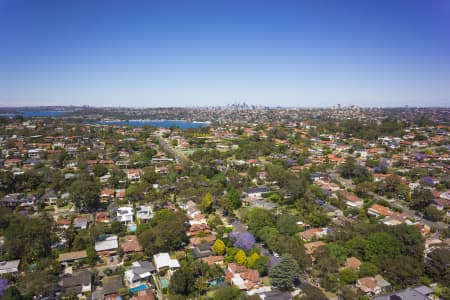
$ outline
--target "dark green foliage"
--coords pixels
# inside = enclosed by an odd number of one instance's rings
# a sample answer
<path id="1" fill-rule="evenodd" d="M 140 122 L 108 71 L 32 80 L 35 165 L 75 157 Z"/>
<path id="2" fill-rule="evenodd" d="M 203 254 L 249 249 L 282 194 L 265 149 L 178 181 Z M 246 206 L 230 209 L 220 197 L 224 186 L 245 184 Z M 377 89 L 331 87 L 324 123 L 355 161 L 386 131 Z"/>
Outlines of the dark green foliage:
<path id="1" fill-rule="evenodd" d="M 302 291 L 306 294 L 300 299 L 303 300 L 328 300 L 328 299 L 323 293 L 320 289 L 312 285 L 306 284 L 302 286 Z"/>
<path id="2" fill-rule="evenodd" d="M 403 288 L 417 284 L 418 284 L 423 272 L 423 263 L 417 260 L 412 257 L 402 255 L 392 259 L 387 259 L 384 263 L 384 275 L 389 279 L 390 283 L 397 287 Z"/>
<path id="3" fill-rule="evenodd" d="M 183 268 L 174 273 L 171 278 L 169 288 L 170 292 L 176 294 L 189 295 L 194 289 L 194 284 L 195 280 L 190 270 Z"/>
<path id="4" fill-rule="evenodd" d="M 378 232 L 369 236 L 367 246 L 365 252 L 365 259 L 371 261 L 377 265 L 381 265 L 385 261 L 388 259 L 397 257 L 401 253 L 400 250 L 401 246 L 400 243 L 396 237 L 386 232 Z"/>
<path id="5" fill-rule="evenodd" d="M 248 221 L 247 222 L 249 231 L 253 233 L 255 235 L 257 235 L 258 231 L 265 226 L 273 227 L 275 223 L 275 217 L 271 212 L 264 209 L 258 208 L 254 208 L 248 213 L 247 217 Z"/>
<path id="6" fill-rule="evenodd" d="M 226 201 L 230 204 L 228 205 L 234 209 L 234 210 L 240 208 L 242 205 L 239 192 L 236 189 L 232 188 L 227 192 L 226 199 Z"/>
<path id="7" fill-rule="evenodd" d="M 425 268 L 427 275 L 435 280 L 445 286 L 450 286 L 450 247 L 443 247 L 441 248 L 437 248 L 432 251 L 428 254 L 428 258 L 426 263 Z"/>
<path id="8" fill-rule="evenodd" d="M 276 287 L 284 290 L 288 289 L 293 286 L 295 280 L 299 275 L 299 267 L 296 261 L 292 257 L 292 256 L 288 254 L 283 254 L 278 263 L 272 267 L 269 271 L 269 275 L 271 279 L 271 284 Z"/>
<path id="9" fill-rule="evenodd" d="M 411 200 L 410 207 L 413 209 L 418 210 L 422 210 L 424 209 L 431 204 L 434 198 L 434 197 L 430 190 L 426 189 L 415 189 L 411 196 Z"/>
<path id="10" fill-rule="evenodd" d="M 374 276 L 379 273 L 379 270 L 377 266 L 369 262 L 363 262 L 360 267 L 359 270 L 359 277 L 365 277 Z"/>
<path id="11" fill-rule="evenodd" d="M 34 262 L 40 258 L 48 256 L 51 254 L 51 245 L 56 239 L 53 228 L 53 220 L 46 216 L 40 216 L 36 218 L 30 218 L 20 215 L 15 215 L 4 233 L 6 240 L 4 249 L 10 259 L 22 258 L 22 262 L 29 263 Z"/>
<path id="12" fill-rule="evenodd" d="M 297 218 L 294 216 L 287 214 L 281 214 L 277 219 L 277 228 L 279 232 L 283 234 L 292 235 L 298 232 L 299 231 L 299 227 L 297 224 Z"/>
<path id="13" fill-rule="evenodd" d="M 274 249 L 279 253 L 283 255 L 283 254 L 287 254 L 291 256 L 296 262 L 301 270 L 305 270 L 311 266 L 311 260 L 310 256 L 305 253 L 305 249 L 302 242 L 298 236 L 288 236 L 282 235 L 277 237 L 277 245 Z"/>
<path id="14" fill-rule="evenodd" d="M 245 295 L 243 295 L 241 291 L 235 286 L 227 286 L 216 290 L 213 297 L 209 299 L 220 300 L 228 300 L 241 299 L 245 299 Z"/>
<path id="15" fill-rule="evenodd" d="M 82 179 L 78 179 L 72 183 L 72 184 L 69 188 L 70 195 L 74 202 L 76 207 L 88 209 L 95 208 L 99 206 L 99 188 L 96 183 L 92 180 Z"/>
<path id="16" fill-rule="evenodd" d="M 348 178 L 353 180 L 356 184 L 367 181 L 371 181 L 372 180 L 372 176 L 369 171 L 365 167 L 358 165 L 353 157 L 348 157 L 343 165 L 341 166 L 340 171 L 341 175 L 345 178 Z"/>
<path id="17" fill-rule="evenodd" d="M 444 212 L 438 209 L 434 206 L 432 205 L 428 205 L 424 210 L 424 218 L 435 222 L 440 221 L 441 221 L 443 217 L 445 214 Z"/>
<path id="18" fill-rule="evenodd" d="M 261 276 L 266 276 L 267 274 L 267 263 L 269 259 L 267 256 L 260 256 L 255 262 L 252 267 L 252 268 L 257 270 Z"/>
<path id="19" fill-rule="evenodd" d="M 180 212 L 175 212 L 164 210 L 157 212 L 152 220 L 152 227 L 144 230 L 138 234 L 139 241 L 144 248 L 145 253 L 150 256 L 162 251 L 170 251 L 180 249 L 183 243 L 186 243 L 188 240 L 185 232 L 186 230 L 184 223 L 187 220 L 184 214 Z"/>
<path id="20" fill-rule="evenodd" d="M 7 288 L 2 298 L 4 300 L 20 300 L 24 299 L 19 290 L 14 286 L 11 286 Z"/>
<path id="21" fill-rule="evenodd" d="M 341 283 L 346 284 L 351 284 L 355 283 L 358 278 L 358 273 L 355 271 L 351 269 L 345 269 L 339 273 L 339 278 Z"/>

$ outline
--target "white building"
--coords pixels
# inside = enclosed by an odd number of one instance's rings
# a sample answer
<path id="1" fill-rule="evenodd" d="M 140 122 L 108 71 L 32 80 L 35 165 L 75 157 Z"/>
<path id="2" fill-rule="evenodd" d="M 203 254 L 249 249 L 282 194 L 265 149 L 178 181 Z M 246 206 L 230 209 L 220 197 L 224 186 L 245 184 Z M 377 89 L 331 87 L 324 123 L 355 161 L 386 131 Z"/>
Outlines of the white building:
<path id="1" fill-rule="evenodd" d="M 119 207 L 116 212 L 116 215 L 117 221 L 126 224 L 133 223 L 134 221 L 134 212 L 132 207 Z"/>

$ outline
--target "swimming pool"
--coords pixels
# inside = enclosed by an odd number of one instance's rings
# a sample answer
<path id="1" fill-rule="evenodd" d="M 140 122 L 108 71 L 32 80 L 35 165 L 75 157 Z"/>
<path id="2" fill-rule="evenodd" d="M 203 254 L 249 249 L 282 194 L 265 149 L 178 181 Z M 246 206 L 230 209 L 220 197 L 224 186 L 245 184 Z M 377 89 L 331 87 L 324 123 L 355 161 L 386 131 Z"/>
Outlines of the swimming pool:
<path id="1" fill-rule="evenodd" d="M 134 224 L 130 225 L 128 225 L 128 231 L 133 233 L 136 232 L 137 228 L 138 227 Z"/>
<path id="2" fill-rule="evenodd" d="M 131 288 L 130 287 L 130 292 L 132 293 L 144 290 L 148 288 L 147 284 L 141 284 L 141 285 Z"/>

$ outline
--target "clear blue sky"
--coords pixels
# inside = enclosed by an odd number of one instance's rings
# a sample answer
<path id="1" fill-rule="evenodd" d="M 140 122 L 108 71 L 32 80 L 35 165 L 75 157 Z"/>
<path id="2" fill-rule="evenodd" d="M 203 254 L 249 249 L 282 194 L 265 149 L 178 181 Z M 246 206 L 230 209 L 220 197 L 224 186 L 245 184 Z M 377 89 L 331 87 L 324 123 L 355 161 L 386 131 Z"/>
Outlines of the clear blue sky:
<path id="1" fill-rule="evenodd" d="M 242 101 L 253 104 L 292 106 L 330 106 L 338 103 L 365 106 L 450 106 L 450 0 L 414 0 L 300 1 L 191 0 L 141 1 L 82 1 L 0 0 L 0 105 L 52 105 L 141 106 L 192 106 L 221 105 Z"/>

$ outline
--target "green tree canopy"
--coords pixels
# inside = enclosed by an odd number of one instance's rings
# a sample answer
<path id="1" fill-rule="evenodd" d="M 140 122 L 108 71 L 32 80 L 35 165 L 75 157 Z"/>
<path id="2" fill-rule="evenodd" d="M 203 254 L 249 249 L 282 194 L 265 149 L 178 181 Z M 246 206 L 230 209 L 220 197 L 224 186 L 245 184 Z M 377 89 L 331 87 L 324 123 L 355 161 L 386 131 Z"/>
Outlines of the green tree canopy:
<path id="1" fill-rule="evenodd" d="M 291 255 L 287 254 L 282 255 L 278 263 L 273 266 L 269 271 L 269 275 L 271 279 L 271 284 L 276 287 L 284 290 L 288 289 L 292 287 L 295 279 L 299 277 L 299 267 L 295 259 L 293 259 Z"/>

